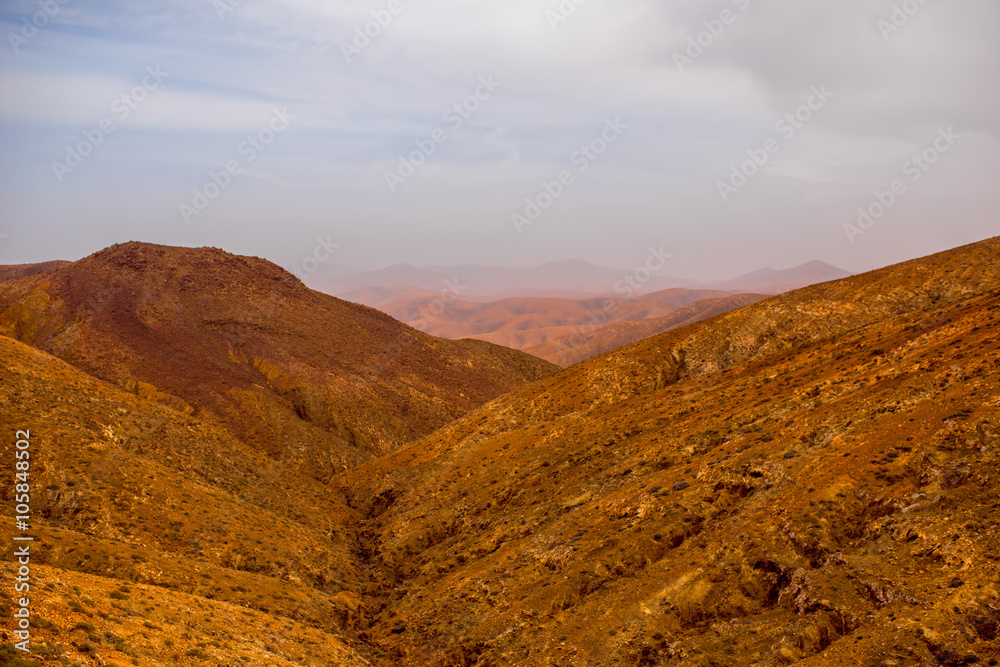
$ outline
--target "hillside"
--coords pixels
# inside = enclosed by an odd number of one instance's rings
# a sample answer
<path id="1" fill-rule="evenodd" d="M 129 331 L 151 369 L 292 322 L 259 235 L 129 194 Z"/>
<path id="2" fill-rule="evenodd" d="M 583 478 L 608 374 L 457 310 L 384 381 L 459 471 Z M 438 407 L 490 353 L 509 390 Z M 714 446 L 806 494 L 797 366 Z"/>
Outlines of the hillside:
<path id="1" fill-rule="evenodd" d="M 143 666 L 242 664 L 264 667 L 312 664 L 365 665 L 351 647 L 357 620 L 359 579 L 353 536 L 343 528 L 355 514 L 320 484 L 265 456 L 219 428 L 115 388 L 33 348 L 0 335 L 0 431 L 6 434 L 0 449 L 4 462 L 13 461 L 13 433 L 27 428 L 31 435 L 31 534 L 36 537 L 31 558 L 33 658 L 52 664 Z M 10 622 L 13 580 L 5 576 L 0 603 L 6 631 Z M 5 524 L 12 527 L 13 487 L 5 483 L 0 489 Z"/>
<path id="2" fill-rule="evenodd" d="M 223 426 L 247 443 L 323 478 L 426 434 L 502 393 L 551 373 L 555 367 L 533 357 L 477 341 L 441 341 L 407 327 L 380 312 L 309 290 L 290 274 L 265 260 L 232 255 L 213 248 L 187 249 L 128 242 L 47 272 L 0 284 L 0 333 L 37 347 L 127 391 Z"/>
<path id="3" fill-rule="evenodd" d="M 808 666 L 993 664 L 1000 656 L 1000 498 L 996 477 L 1000 456 L 1000 241 L 995 240 L 778 297 L 599 356 L 499 399 L 416 444 L 338 478 L 355 506 L 367 514 L 368 607 L 378 612 L 366 639 L 391 656 L 385 665 L 804 665 Z"/>
<path id="4" fill-rule="evenodd" d="M 566 367 L 615 349 L 670 330 L 688 325 L 752 304 L 766 297 L 750 293 L 716 298 L 704 298 L 676 310 L 667 315 L 630 321 L 616 322 L 591 330 L 579 330 L 569 335 L 552 339 L 542 344 L 525 348 L 526 352 L 561 366 Z"/>

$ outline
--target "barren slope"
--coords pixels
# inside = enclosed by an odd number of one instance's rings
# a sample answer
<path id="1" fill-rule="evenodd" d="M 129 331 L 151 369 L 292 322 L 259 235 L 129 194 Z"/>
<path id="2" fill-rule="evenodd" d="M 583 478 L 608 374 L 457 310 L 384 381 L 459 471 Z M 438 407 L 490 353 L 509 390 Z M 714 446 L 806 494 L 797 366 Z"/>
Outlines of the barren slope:
<path id="1" fill-rule="evenodd" d="M 1000 243 L 996 240 L 780 297 L 601 356 L 495 401 L 420 442 L 338 478 L 368 518 L 369 606 L 378 612 L 366 637 L 389 654 L 386 665 L 778 665 L 843 666 L 995 664 L 1000 655 L 1000 360 Z"/>
<path id="2" fill-rule="evenodd" d="M 407 327 L 377 311 L 309 290 L 289 273 L 261 259 L 235 256 L 216 249 L 190 249 L 131 243 L 115 246 L 47 273 L 0 284 L 0 333 L 40 348 L 129 391 L 219 423 L 249 443 L 323 477 L 426 434 L 497 395 L 550 373 L 555 367 L 528 355 L 480 342 L 438 340 Z"/>
<path id="3" fill-rule="evenodd" d="M 0 449 L 5 477 L 12 480 L 14 432 L 31 431 L 31 533 L 38 540 L 31 545 L 33 657 L 49 665 L 71 664 L 208 665 L 241 663 L 255 665 L 366 665 L 352 647 L 358 615 L 356 544 L 349 527 L 355 513 L 316 482 L 250 448 L 225 431 L 107 385 L 46 354 L 5 337 L 0 337 Z M 0 605 L 6 631 L 10 620 L 13 578 L 5 576 Z M 12 527 L 13 487 L 0 485 L 3 522 Z M 5 549 L 3 559 L 10 562 L 12 549 Z"/>

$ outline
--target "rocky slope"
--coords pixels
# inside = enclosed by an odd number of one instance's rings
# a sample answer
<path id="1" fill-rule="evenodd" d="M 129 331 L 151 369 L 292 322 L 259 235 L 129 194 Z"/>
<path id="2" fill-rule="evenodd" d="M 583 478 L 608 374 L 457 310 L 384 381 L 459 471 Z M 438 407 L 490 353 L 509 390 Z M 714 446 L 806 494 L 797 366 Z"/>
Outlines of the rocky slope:
<path id="1" fill-rule="evenodd" d="M 364 637 L 387 653 L 386 665 L 936 665 L 995 664 L 1000 655 L 1000 352 L 1000 241 L 991 241 L 771 300 L 601 356 L 497 400 L 416 444 L 339 478 L 353 504 L 367 515 L 368 589 L 365 601 L 375 614 Z"/>
<path id="2" fill-rule="evenodd" d="M 288 272 L 261 259 L 235 256 L 216 249 L 190 249 L 131 243 L 114 246 L 82 260 L 49 271 L 0 284 L 0 333 L 47 351 L 89 373 L 133 393 L 215 422 L 274 457 L 289 460 L 323 478 L 426 434 L 492 398 L 552 372 L 556 367 L 533 357 L 481 342 L 438 340 L 407 327 L 377 311 L 309 290 Z"/>
<path id="3" fill-rule="evenodd" d="M 260 666 L 310 664 L 367 665 L 351 646 L 359 609 L 360 578 L 353 535 L 346 529 L 355 513 L 314 480 L 261 454 L 224 430 L 108 385 L 46 354 L 8 338 L 0 337 L 0 452 L 6 479 L 13 479 L 13 434 L 20 429 L 31 431 L 31 534 L 37 538 L 32 550 L 32 658 L 46 665 L 192 665 L 243 664 Z M 0 603 L 5 642 L 11 619 L 14 567 L 7 561 Z M 5 525 L 12 526 L 13 485 L 0 486 Z M 0 655 L 0 665 L 9 657 L 9 644 Z"/>

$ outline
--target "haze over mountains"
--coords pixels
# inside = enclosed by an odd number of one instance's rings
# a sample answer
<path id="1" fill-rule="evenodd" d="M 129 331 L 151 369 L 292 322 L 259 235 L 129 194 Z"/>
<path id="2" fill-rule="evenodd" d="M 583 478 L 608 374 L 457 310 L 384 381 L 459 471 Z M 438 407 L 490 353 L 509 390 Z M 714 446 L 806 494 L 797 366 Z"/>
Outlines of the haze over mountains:
<path id="1" fill-rule="evenodd" d="M 337 266 L 327 278 L 311 281 L 324 291 L 377 308 L 422 331 L 450 339 L 474 338 L 529 352 L 563 366 L 677 326 L 697 321 L 699 312 L 706 318 L 752 302 L 751 298 L 727 299 L 738 293 L 773 294 L 847 276 L 846 272 L 818 261 L 785 270 L 763 269 L 728 281 L 708 284 L 657 274 L 644 267 L 630 272 L 600 267 L 581 261 L 564 261 L 527 269 L 487 268 L 474 266 L 418 268 L 401 264 L 381 270 L 352 273 Z M 606 326 L 639 320 L 651 320 L 644 325 Z M 667 258 L 661 250 L 651 254 L 661 265 Z M 683 314 L 674 312 L 704 298 L 705 303 L 689 307 Z"/>
<path id="2" fill-rule="evenodd" d="M 443 340 L 412 330 L 376 311 L 310 291 L 278 266 L 221 252 L 124 243 L 72 264 L 0 283 L 0 430 L 32 429 L 32 529 L 37 537 L 32 660 L 47 667 L 64 664 L 471 667 L 802 664 L 806 667 L 987 664 L 1000 657 L 1000 297 L 1000 237 L 869 273 L 765 298 L 734 294 L 754 302 L 589 359 L 561 371 L 529 355 L 480 342 Z M 344 425 L 382 438 L 350 443 Z M 0 499 L 9 521 L 14 489 L 3 484 Z M 8 586 L 0 610 L 9 616 L 13 592 Z M 2 456 L 13 461 L 13 441 L 3 440 Z M 410 341 L 404 352 L 392 349 L 393 336 Z M 324 461 L 340 452 L 339 470 Z"/>
<path id="3" fill-rule="evenodd" d="M 378 270 L 353 272 L 337 266 L 309 281 L 310 286 L 318 290 L 373 307 L 382 307 L 401 300 L 451 293 L 457 298 L 481 300 L 534 296 L 571 298 L 590 296 L 621 296 L 623 291 L 615 289 L 636 270 L 610 269 L 579 260 L 568 260 L 527 268 L 482 267 L 473 265 L 449 267 L 416 267 L 400 264 Z M 725 281 L 705 282 L 654 273 L 641 286 L 640 293 L 645 294 L 674 288 L 707 289 L 772 294 L 812 284 L 847 277 L 849 273 L 820 261 L 814 261 L 782 271 L 766 268 Z"/>

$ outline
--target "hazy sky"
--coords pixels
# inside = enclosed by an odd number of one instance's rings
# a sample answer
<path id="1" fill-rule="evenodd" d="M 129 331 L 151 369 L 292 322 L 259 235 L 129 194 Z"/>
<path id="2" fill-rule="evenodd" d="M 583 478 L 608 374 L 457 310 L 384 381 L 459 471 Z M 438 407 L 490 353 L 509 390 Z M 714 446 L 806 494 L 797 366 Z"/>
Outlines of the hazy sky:
<path id="1" fill-rule="evenodd" d="M 765 266 L 784 268 L 818 258 L 855 272 L 1000 234 L 1000 4 L 993 0 L 796 0 L 483 0 L 160 0 L 2 0 L 0 60 L 0 264 L 78 258 L 113 243 L 132 239 L 186 246 L 210 245 L 291 265 L 317 250 L 317 237 L 336 244 L 323 271 L 337 264 L 375 268 L 395 263 L 525 265 L 576 257 L 623 269 L 644 263 L 653 245 L 674 255 L 663 272 L 703 279 L 725 278 Z M 858 225 L 859 206 L 877 214 Z"/>

